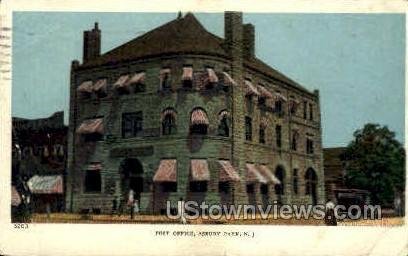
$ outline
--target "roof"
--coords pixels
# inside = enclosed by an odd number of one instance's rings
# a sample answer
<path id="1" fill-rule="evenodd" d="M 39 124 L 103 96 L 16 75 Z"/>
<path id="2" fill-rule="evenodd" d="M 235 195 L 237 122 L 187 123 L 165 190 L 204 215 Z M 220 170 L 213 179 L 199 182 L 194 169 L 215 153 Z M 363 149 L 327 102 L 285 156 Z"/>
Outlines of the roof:
<path id="1" fill-rule="evenodd" d="M 82 64 L 81 68 L 95 67 L 101 65 L 112 65 L 124 61 L 130 61 L 135 59 L 175 54 L 186 54 L 190 53 L 199 54 L 206 54 L 224 57 L 228 56 L 225 46 L 224 39 L 213 34 L 207 31 L 192 13 L 188 13 L 183 17 L 179 17 L 136 38 L 107 52 L 96 58 Z M 256 70 L 280 81 L 306 92 L 311 93 L 311 92 L 292 80 L 255 57 L 250 57 L 243 61 L 245 66 Z"/>
<path id="2" fill-rule="evenodd" d="M 178 18 L 167 23 L 110 51 L 93 60 L 87 62 L 82 65 L 84 67 L 105 64 L 113 64 L 120 61 L 136 59 L 136 58 L 161 55 L 165 54 L 186 53 L 204 53 L 225 56 L 227 55 L 222 45 L 224 40 L 207 31 L 198 21 L 193 14 L 189 13 L 182 17 Z"/>
<path id="3" fill-rule="evenodd" d="M 342 166 L 342 162 L 340 158 L 341 155 L 345 150 L 347 148 L 343 147 L 338 147 L 334 148 L 324 148 L 323 151 L 324 162 L 324 166 Z"/>

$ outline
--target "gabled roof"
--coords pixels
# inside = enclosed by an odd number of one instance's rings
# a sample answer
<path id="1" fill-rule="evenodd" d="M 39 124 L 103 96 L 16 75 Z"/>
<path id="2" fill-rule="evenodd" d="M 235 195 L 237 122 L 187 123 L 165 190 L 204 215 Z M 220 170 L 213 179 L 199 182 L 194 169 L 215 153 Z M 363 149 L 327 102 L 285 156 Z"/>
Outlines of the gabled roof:
<path id="1" fill-rule="evenodd" d="M 182 17 L 180 17 L 167 23 L 108 52 L 93 60 L 87 62 L 82 65 L 83 67 L 90 66 L 95 66 L 103 64 L 112 64 L 123 61 L 139 58 L 166 54 L 185 53 L 203 53 L 223 56 L 227 55 L 222 45 L 224 40 L 207 31 L 198 21 L 193 14 L 189 13 Z"/>

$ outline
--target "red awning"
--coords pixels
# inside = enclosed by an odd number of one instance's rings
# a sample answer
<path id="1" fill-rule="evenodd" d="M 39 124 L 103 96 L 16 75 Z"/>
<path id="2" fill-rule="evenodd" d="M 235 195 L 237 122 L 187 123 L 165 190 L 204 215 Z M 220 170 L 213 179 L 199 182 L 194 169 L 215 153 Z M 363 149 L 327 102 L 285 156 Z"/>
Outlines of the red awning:
<path id="1" fill-rule="evenodd" d="M 161 160 L 158 168 L 153 178 L 154 183 L 155 182 L 177 182 L 177 160 L 175 159 L 163 159 L 165 160 Z"/>
<path id="2" fill-rule="evenodd" d="M 97 92 L 100 91 L 106 91 L 107 85 L 107 79 L 100 79 L 94 84 L 93 89 L 93 91 Z"/>
<path id="3" fill-rule="evenodd" d="M 281 182 L 279 180 L 271 171 L 266 165 L 260 165 L 258 169 L 261 174 L 266 178 L 268 182 L 270 182 L 274 184 L 280 184 Z"/>
<path id="4" fill-rule="evenodd" d="M 209 172 L 207 160 L 199 159 L 195 159 L 191 160 L 191 180 L 194 181 L 209 181 L 210 179 L 210 174 Z"/>
<path id="5" fill-rule="evenodd" d="M 261 97 L 269 98 L 273 98 L 273 94 L 267 90 L 264 86 L 259 85 L 258 88 L 258 92 L 259 92 Z"/>
<path id="6" fill-rule="evenodd" d="M 127 83 L 126 83 L 129 78 L 129 75 L 121 75 L 118 79 L 113 85 L 114 88 L 117 89 L 121 88 L 125 88 L 127 87 Z"/>
<path id="7" fill-rule="evenodd" d="M 251 81 L 247 80 L 245 80 L 245 86 L 246 86 L 245 90 L 245 94 L 248 95 L 260 95 L 260 94 L 257 89 L 253 85 Z"/>
<path id="8" fill-rule="evenodd" d="M 205 110 L 199 109 L 195 109 L 191 114 L 191 125 L 203 124 L 208 125 L 209 125 L 209 121 L 207 115 L 204 111 Z"/>
<path id="9" fill-rule="evenodd" d="M 92 81 L 85 81 L 81 83 L 79 87 L 78 85 L 77 91 L 79 92 L 86 93 L 92 93 L 93 88 L 93 84 Z"/>
<path id="10" fill-rule="evenodd" d="M 264 176 L 258 171 L 254 164 L 246 164 L 247 174 L 247 175 L 246 179 L 247 183 L 254 183 L 258 182 L 266 184 L 268 182 Z"/>
<path id="11" fill-rule="evenodd" d="M 183 67 L 182 81 L 183 80 L 193 80 L 193 68 L 191 67 Z"/>
<path id="12" fill-rule="evenodd" d="M 17 206 L 21 204 L 21 199 L 20 195 L 16 189 L 15 186 L 12 186 L 11 189 L 11 205 L 13 206 Z"/>
<path id="13" fill-rule="evenodd" d="M 236 85 L 236 83 L 233 79 L 227 72 L 223 72 L 224 78 L 224 84 L 227 85 Z"/>
<path id="14" fill-rule="evenodd" d="M 207 69 L 208 81 L 211 83 L 217 83 L 219 80 L 215 72 L 212 68 L 207 68 L 206 71 Z"/>
<path id="15" fill-rule="evenodd" d="M 230 161 L 222 160 L 220 160 L 219 163 L 221 166 L 219 179 L 221 182 L 228 181 L 239 181 L 240 179 L 239 175 L 237 173 L 234 168 L 231 164 Z"/>
<path id="16" fill-rule="evenodd" d="M 98 118 L 96 119 L 89 119 L 82 122 L 82 123 L 77 130 L 77 133 L 82 134 L 89 134 L 96 133 L 103 134 L 104 132 L 103 120 L 102 118 Z"/>
<path id="17" fill-rule="evenodd" d="M 170 115 L 175 119 L 177 114 L 175 110 L 172 108 L 168 108 L 164 110 L 161 114 L 161 120 L 163 120 L 165 116 Z"/>
<path id="18" fill-rule="evenodd" d="M 31 192 L 35 194 L 62 194 L 63 192 L 63 180 L 61 175 L 46 176 L 42 176 L 34 175 L 28 182 L 28 186 Z"/>
<path id="19" fill-rule="evenodd" d="M 145 79 L 145 72 L 141 72 L 139 73 L 135 73 L 131 78 L 126 81 L 126 85 L 137 84 L 143 84 Z"/>

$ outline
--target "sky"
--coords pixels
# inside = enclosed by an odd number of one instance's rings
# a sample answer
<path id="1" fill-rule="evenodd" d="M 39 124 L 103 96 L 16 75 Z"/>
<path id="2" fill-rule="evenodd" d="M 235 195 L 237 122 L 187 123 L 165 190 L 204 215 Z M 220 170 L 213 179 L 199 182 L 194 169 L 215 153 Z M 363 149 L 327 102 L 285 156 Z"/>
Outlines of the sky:
<path id="1" fill-rule="evenodd" d="M 310 90 L 318 89 L 320 93 L 323 137 L 323 147 L 345 146 L 353 139 L 353 132 L 369 122 L 386 125 L 395 132 L 398 140 L 404 142 L 405 54 L 405 16 L 401 14 L 270 14 L 244 13 L 244 23 L 252 23 L 255 27 L 256 41 L 255 45 L 257 57 Z M 28 118 L 39 118 L 46 117 L 57 111 L 65 110 L 65 123 L 68 123 L 70 62 L 75 59 L 82 60 L 83 31 L 92 28 L 95 21 L 99 22 L 99 27 L 102 32 L 102 53 L 120 45 L 140 35 L 177 17 L 177 13 L 79 13 L 57 12 L 14 12 L 13 17 L 12 94 L 12 116 Z M 196 16 L 208 31 L 222 37 L 224 33 L 223 13 L 197 13 Z"/>

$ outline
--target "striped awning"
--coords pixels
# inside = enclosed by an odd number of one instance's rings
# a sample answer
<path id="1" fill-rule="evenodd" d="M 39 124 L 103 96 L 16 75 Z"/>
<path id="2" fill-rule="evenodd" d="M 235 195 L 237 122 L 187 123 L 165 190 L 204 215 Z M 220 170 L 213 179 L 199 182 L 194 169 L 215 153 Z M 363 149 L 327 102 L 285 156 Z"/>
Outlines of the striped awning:
<path id="1" fill-rule="evenodd" d="M 219 115 L 219 121 L 220 121 L 225 117 L 227 117 L 228 119 L 229 115 L 229 112 L 226 110 L 222 110 Z"/>
<path id="2" fill-rule="evenodd" d="M 11 190 L 11 205 L 13 206 L 17 206 L 21 204 L 21 197 L 20 195 L 14 185 L 13 187 L 12 185 Z"/>
<path id="3" fill-rule="evenodd" d="M 268 121 L 266 117 L 261 117 L 260 122 L 260 127 L 265 128 L 268 126 Z"/>
<path id="4" fill-rule="evenodd" d="M 105 91 L 107 87 L 107 79 L 99 79 L 94 85 L 93 87 L 93 91 L 97 92 L 100 91 Z"/>
<path id="5" fill-rule="evenodd" d="M 285 101 L 287 101 L 287 98 L 279 92 L 275 92 L 275 97 L 278 99 Z"/>
<path id="6" fill-rule="evenodd" d="M 224 78 L 224 84 L 227 85 L 236 85 L 236 83 L 233 79 L 227 72 L 223 72 Z"/>
<path id="7" fill-rule="evenodd" d="M 209 181 L 210 179 L 210 175 L 207 160 L 201 159 L 192 159 L 191 162 L 191 180 L 194 181 Z"/>
<path id="8" fill-rule="evenodd" d="M 31 178 L 30 178 L 28 182 L 28 186 L 31 192 L 35 194 L 62 194 L 63 192 L 63 180 L 61 175 L 43 176 L 36 175 Z"/>
<path id="9" fill-rule="evenodd" d="M 164 110 L 161 114 L 161 120 L 163 120 L 165 116 L 170 115 L 174 118 L 176 118 L 177 113 L 176 112 L 173 108 L 168 108 Z"/>
<path id="10" fill-rule="evenodd" d="M 248 183 L 252 183 L 257 182 L 266 184 L 267 183 L 268 183 L 267 179 L 259 172 L 254 164 L 248 164 L 247 162 L 246 167 L 247 173 L 246 182 Z"/>
<path id="11" fill-rule="evenodd" d="M 114 88 L 117 89 L 122 88 L 126 88 L 128 84 L 126 83 L 129 78 L 129 75 L 121 75 L 118 79 L 113 85 Z"/>
<path id="12" fill-rule="evenodd" d="M 258 88 L 258 92 L 259 92 L 261 97 L 269 98 L 273 98 L 273 94 L 267 90 L 264 86 L 259 85 Z"/>
<path id="13" fill-rule="evenodd" d="M 81 125 L 78 127 L 77 132 L 77 133 L 82 134 L 89 134 L 96 133 L 103 134 L 104 132 L 103 119 L 101 118 L 98 118 L 94 119 L 90 119 L 83 121 Z"/>
<path id="14" fill-rule="evenodd" d="M 260 94 L 256 88 L 252 83 L 251 81 L 247 80 L 245 80 L 245 94 L 248 95 L 260 95 Z"/>
<path id="15" fill-rule="evenodd" d="M 235 170 L 230 161 L 224 160 L 220 160 L 219 163 L 221 167 L 220 172 L 219 181 L 223 182 L 226 181 L 239 181 L 240 179 L 239 175 L 238 174 Z"/>
<path id="16" fill-rule="evenodd" d="M 271 171 L 266 165 L 260 165 L 258 169 L 261 174 L 266 178 L 268 182 L 275 184 L 280 184 L 281 182 L 279 180 Z"/>
<path id="17" fill-rule="evenodd" d="M 78 92 L 87 93 L 92 93 L 93 88 L 93 84 L 92 81 L 86 81 L 82 82 L 78 87 L 77 90 Z"/>
<path id="18" fill-rule="evenodd" d="M 145 79 L 145 72 L 138 72 L 140 73 L 135 73 L 131 78 L 126 81 L 126 85 L 137 84 L 143 84 Z"/>
<path id="19" fill-rule="evenodd" d="M 191 67 L 183 67 L 182 81 L 183 80 L 193 80 L 193 68 Z"/>
<path id="20" fill-rule="evenodd" d="M 217 83 L 219 80 L 215 72 L 212 68 L 207 68 L 206 71 L 207 69 L 208 81 L 211 83 Z"/>
<path id="21" fill-rule="evenodd" d="M 191 125 L 195 125 L 202 124 L 209 125 L 209 121 L 207 115 L 204 111 L 205 110 L 199 109 L 195 109 L 191 114 Z"/>
<path id="22" fill-rule="evenodd" d="M 154 183 L 155 182 L 177 182 L 177 160 L 175 159 L 165 159 L 161 160 L 158 168 L 153 178 Z"/>

